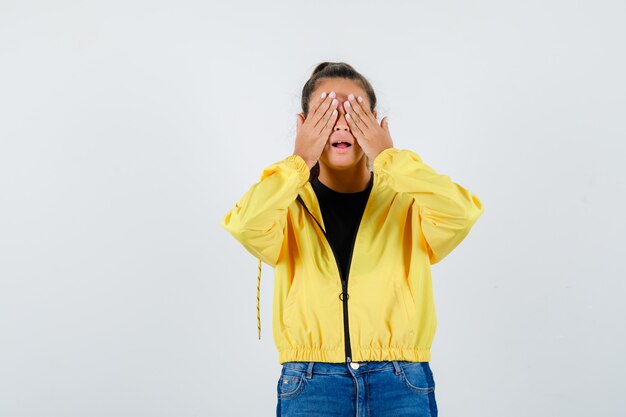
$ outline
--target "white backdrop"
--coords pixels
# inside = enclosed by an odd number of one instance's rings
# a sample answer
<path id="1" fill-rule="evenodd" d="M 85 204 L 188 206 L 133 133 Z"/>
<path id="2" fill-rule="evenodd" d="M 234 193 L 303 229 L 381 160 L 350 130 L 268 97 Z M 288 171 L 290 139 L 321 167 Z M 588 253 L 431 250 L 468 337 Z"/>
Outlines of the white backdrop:
<path id="1" fill-rule="evenodd" d="M 418 152 L 427 164 L 479 195 L 486 210 L 463 243 L 433 271 L 438 323 L 431 361 L 440 416 L 622 416 L 624 407 L 625 337 L 625 185 L 623 169 L 626 134 L 626 4 L 621 1 L 559 1 L 313 2 L 99 1 L 0 1 L 0 415 L 8 417 L 211 416 L 274 416 L 279 365 L 271 331 L 273 270 L 264 263 L 261 296 L 262 340 L 257 340 L 256 303 L 257 260 L 218 225 L 222 217 L 270 164 L 292 154 L 301 88 L 319 61 L 345 61 L 368 77 L 378 95 L 380 116 L 388 115 L 394 146 Z"/>

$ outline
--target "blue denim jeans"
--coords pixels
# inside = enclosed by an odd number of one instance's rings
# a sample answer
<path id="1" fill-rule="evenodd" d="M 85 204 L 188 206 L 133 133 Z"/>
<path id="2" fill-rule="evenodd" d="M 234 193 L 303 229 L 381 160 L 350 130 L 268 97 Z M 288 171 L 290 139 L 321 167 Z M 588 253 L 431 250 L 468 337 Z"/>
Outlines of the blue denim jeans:
<path id="1" fill-rule="evenodd" d="M 277 417 L 322 417 L 436 417 L 438 412 L 435 396 L 435 384 L 429 362 L 389 361 L 372 361 L 348 364 L 344 363 L 310 362 L 283 362 L 277 386 L 277 401 L 276 413 Z"/>

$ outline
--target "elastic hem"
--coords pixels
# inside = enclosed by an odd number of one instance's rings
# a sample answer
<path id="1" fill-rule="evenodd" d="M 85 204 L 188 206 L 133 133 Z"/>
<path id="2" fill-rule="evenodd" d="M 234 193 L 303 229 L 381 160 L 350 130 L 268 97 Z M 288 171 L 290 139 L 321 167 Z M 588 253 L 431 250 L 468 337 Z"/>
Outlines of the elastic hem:
<path id="1" fill-rule="evenodd" d="M 379 361 L 394 361 L 427 362 L 431 360 L 431 355 L 430 348 L 392 347 L 368 347 L 357 348 L 352 347 L 352 362 Z M 287 362 L 314 362 L 345 363 L 345 352 L 343 347 L 335 349 L 316 349 L 303 347 L 297 348 L 279 350 L 279 355 L 278 360 L 280 364 Z"/>

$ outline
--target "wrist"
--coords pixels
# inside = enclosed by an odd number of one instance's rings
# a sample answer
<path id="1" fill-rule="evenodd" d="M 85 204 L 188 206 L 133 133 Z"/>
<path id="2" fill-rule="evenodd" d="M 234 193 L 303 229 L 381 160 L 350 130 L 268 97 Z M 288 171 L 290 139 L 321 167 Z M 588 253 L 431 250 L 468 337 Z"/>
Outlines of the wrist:
<path id="1" fill-rule="evenodd" d="M 310 171 L 314 165 L 318 162 L 309 160 L 306 158 L 301 154 L 297 152 L 295 152 L 291 155 L 294 156 L 299 156 L 306 164 L 309 169 Z"/>

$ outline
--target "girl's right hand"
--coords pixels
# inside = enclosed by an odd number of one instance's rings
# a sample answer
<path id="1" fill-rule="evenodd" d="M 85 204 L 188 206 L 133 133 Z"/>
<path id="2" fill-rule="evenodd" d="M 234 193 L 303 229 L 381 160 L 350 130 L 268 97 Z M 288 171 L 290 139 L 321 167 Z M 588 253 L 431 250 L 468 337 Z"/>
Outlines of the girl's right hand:
<path id="1" fill-rule="evenodd" d="M 324 149 L 333 129 L 338 113 L 336 108 L 338 102 L 333 91 L 328 96 L 324 93 L 320 96 L 311 104 L 314 108 L 313 112 L 309 111 L 308 117 L 304 118 L 303 113 L 297 114 L 297 132 L 294 151 L 293 155 L 299 155 L 305 160 L 310 170 L 316 164 Z"/>

